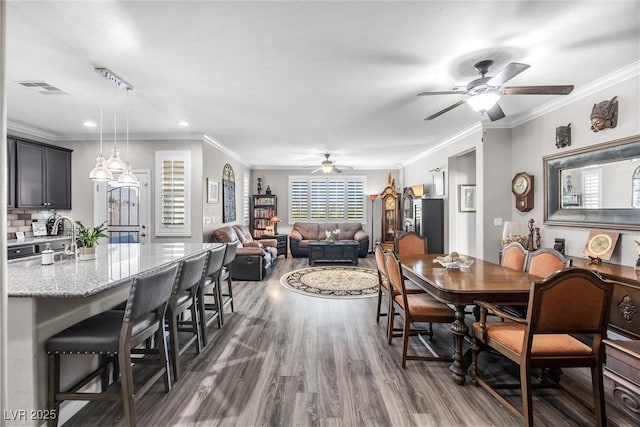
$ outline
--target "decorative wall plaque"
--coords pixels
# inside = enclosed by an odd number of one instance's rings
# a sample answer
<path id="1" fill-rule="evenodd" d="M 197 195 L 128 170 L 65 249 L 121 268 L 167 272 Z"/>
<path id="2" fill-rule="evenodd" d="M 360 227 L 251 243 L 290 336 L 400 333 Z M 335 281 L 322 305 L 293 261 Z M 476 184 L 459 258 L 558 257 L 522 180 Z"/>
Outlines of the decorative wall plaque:
<path id="1" fill-rule="evenodd" d="M 230 164 L 225 164 L 223 171 L 223 223 L 232 222 L 236 220 L 235 186 L 235 178 L 233 169 Z"/>
<path id="2" fill-rule="evenodd" d="M 571 122 L 566 126 L 560 126 L 556 128 L 556 148 L 562 148 L 571 145 Z"/>
<path id="3" fill-rule="evenodd" d="M 617 96 L 615 96 L 610 100 L 601 102 L 597 104 L 594 104 L 591 115 L 591 131 L 597 132 L 606 128 L 614 128 L 617 126 L 618 106 Z"/>

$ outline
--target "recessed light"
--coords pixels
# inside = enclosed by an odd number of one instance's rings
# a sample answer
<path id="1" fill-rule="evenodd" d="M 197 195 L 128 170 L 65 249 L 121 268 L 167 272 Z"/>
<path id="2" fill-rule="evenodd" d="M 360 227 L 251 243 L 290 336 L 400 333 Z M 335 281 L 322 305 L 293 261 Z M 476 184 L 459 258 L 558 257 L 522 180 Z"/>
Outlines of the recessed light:
<path id="1" fill-rule="evenodd" d="M 83 126 L 88 127 L 97 127 L 97 124 L 95 122 L 89 121 L 84 121 L 83 124 Z"/>
<path id="2" fill-rule="evenodd" d="M 183 120 L 184 121 L 179 121 L 177 124 L 182 127 L 188 127 L 189 125 L 189 123 L 188 122 Z"/>

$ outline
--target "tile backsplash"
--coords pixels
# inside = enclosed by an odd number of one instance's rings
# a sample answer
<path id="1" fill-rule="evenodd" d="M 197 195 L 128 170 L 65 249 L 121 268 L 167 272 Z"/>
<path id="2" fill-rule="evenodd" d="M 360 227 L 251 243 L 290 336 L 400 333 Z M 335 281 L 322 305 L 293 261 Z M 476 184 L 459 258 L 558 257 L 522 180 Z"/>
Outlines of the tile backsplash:
<path id="1" fill-rule="evenodd" d="M 32 222 L 39 222 L 46 223 L 47 219 L 54 213 L 52 210 L 33 210 L 11 209 L 7 213 L 7 239 L 11 240 L 16 238 L 16 231 L 23 231 L 26 237 L 33 237 Z"/>

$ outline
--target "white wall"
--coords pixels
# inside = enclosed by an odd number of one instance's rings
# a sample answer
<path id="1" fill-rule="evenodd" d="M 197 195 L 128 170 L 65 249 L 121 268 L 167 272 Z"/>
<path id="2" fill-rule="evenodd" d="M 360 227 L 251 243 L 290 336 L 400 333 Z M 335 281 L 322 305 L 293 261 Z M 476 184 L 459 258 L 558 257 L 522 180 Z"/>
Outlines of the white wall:
<path id="1" fill-rule="evenodd" d="M 287 234 L 291 231 L 293 224 L 288 224 L 288 208 L 289 204 L 288 191 L 288 177 L 292 175 L 310 175 L 309 169 L 288 169 L 266 170 L 252 170 L 251 187 L 252 194 L 257 194 L 257 178 L 262 177 L 262 185 L 263 193 L 269 185 L 273 195 L 278 195 L 278 217 L 283 221 L 278 224 L 278 232 Z M 380 194 L 386 186 L 388 174 L 391 173 L 396 182 L 398 192 L 401 192 L 399 181 L 399 170 L 362 170 L 344 171 L 342 175 L 365 175 L 367 178 L 367 186 L 365 189 L 365 194 Z M 373 240 L 374 242 L 380 239 L 381 231 L 381 214 L 382 210 L 379 197 L 374 203 L 374 224 L 373 229 L 374 233 Z M 364 230 L 371 236 L 372 231 L 371 218 L 371 202 L 368 198 L 365 204 L 366 208 L 366 221 L 363 225 Z"/>

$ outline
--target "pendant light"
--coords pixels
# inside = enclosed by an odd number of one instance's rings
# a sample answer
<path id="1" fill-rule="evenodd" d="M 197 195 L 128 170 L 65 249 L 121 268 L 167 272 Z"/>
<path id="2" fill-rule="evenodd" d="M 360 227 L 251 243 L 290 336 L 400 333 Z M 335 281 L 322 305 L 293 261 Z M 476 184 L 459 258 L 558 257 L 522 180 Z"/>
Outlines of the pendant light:
<path id="1" fill-rule="evenodd" d="M 112 154 L 110 158 L 105 162 L 105 166 L 112 172 L 121 172 L 125 170 L 126 166 L 125 162 L 120 158 L 119 151 L 117 145 L 117 92 L 118 88 L 116 86 L 114 89 L 114 145 L 112 149 Z"/>
<path id="2" fill-rule="evenodd" d="M 127 159 L 124 171 L 119 177 L 118 180 L 119 183 L 127 184 L 136 186 L 140 184 L 136 176 L 132 173 L 132 169 L 129 160 L 130 159 L 129 154 L 129 90 L 131 89 L 126 89 L 126 159 Z"/>
<path id="3" fill-rule="evenodd" d="M 103 152 L 103 95 L 102 87 L 101 85 L 100 96 L 100 153 L 96 161 L 96 165 L 91 171 L 89 177 L 91 180 L 100 182 L 109 181 L 113 179 L 113 175 L 111 171 L 105 167 L 105 160 L 102 154 Z"/>

